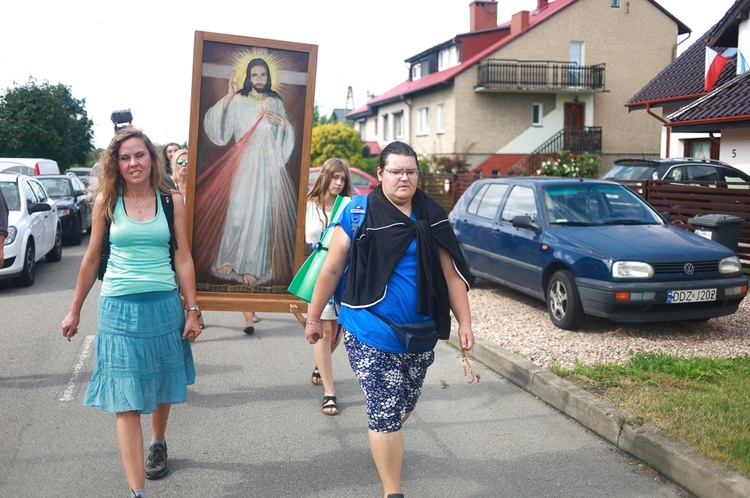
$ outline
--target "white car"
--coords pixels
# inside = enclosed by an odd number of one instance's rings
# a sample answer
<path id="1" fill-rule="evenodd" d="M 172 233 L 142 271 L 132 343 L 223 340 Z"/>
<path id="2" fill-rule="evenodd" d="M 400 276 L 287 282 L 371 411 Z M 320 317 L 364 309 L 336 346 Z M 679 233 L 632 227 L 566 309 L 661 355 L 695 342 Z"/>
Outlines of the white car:
<path id="1" fill-rule="evenodd" d="M 0 187 L 9 207 L 8 234 L 5 240 L 4 253 L 4 262 L 0 271 L 0 279 L 13 279 L 14 286 L 23 287 L 31 286 L 34 282 L 36 273 L 36 263 L 44 257 L 47 261 L 54 262 L 60 261 L 62 256 L 62 230 L 54 202 L 47 194 L 43 186 L 35 178 L 24 175 L 0 173 Z"/>

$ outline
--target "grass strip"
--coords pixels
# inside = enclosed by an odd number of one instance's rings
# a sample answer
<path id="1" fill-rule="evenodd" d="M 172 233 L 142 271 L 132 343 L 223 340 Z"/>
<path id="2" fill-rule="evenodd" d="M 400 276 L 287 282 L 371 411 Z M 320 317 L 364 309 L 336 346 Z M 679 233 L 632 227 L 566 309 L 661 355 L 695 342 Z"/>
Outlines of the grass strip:
<path id="1" fill-rule="evenodd" d="M 750 355 L 737 358 L 678 357 L 652 352 L 633 353 L 625 364 L 597 364 L 589 366 L 578 363 L 571 370 L 554 365 L 549 370 L 600 396 L 633 416 L 629 423 L 636 425 L 648 423 L 690 446 L 706 457 L 719 462 L 745 476 L 750 478 Z"/>

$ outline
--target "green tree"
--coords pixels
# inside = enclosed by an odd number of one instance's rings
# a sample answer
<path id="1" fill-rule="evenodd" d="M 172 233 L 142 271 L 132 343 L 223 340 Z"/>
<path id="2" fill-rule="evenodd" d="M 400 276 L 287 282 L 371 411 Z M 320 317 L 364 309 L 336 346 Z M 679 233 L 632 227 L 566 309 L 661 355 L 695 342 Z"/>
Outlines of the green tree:
<path id="1" fill-rule="evenodd" d="M 311 166 L 316 167 L 320 166 L 328 159 L 332 157 L 338 157 L 348 160 L 351 166 L 361 168 L 365 165 L 363 154 L 363 143 L 359 135 L 351 126 L 339 122 L 333 123 L 322 124 L 314 127 L 312 131 L 311 150 Z"/>
<path id="2" fill-rule="evenodd" d="M 81 100 L 73 98 L 70 87 L 60 84 L 50 85 L 47 81 L 39 85 L 31 77 L 26 84 L 9 89 L 0 98 L 0 157 L 40 157 L 56 160 L 63 171 L 72 166 L 86 163 L 87 155 L 93 148 L 93 122 L 88 118 L 85 106 L 85 99 Z"/>

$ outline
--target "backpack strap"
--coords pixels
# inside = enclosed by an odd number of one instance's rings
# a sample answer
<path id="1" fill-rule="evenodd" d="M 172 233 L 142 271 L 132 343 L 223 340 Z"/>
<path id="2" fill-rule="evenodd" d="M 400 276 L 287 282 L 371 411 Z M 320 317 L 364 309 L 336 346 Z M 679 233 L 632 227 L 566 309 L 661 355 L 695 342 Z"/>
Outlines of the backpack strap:
<path id="1" fill-rule="evenodd" d="M 170 235 L 170 261 L 172 270 L 175 271 L 174 255 L 178 247 L 174 231 L 174 208 L 173 199 L 171 193 L 165 194 L 159 192 L 162 208 L 168 223 Z M 106 224 L 101 257 L 97 276 L 99 280 L 103 280 L 106 270 L 110 253 L 110 232 L 111 220 L 105 217 Z"/>
<path id="2" fill-rule="evenodd" d="M 351 225 L 350 228 L 350 237 L 353 241 L 357 231 L 364 221 L 366 212 L 368 196 L 366 195 L 356 195 L 352 197 L 350 212 Z"/>
<path id="3" fill-rule="evenodd" d="M 174 231 L 174 207 L 172 193 L 164 194 L 159 192 L 164 213 L 167 220 L 170 234 L 170 261 L 173 272 L 175 271 L 174 254 L 178 247 Z"/>

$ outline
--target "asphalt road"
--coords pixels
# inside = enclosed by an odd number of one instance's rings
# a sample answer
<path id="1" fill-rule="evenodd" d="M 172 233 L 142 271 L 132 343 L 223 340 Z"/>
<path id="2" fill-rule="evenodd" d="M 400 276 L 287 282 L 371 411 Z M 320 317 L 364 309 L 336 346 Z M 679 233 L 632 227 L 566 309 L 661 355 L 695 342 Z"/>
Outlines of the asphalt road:
<path id="1" fill-rule="evenodd" d="M 290 314 L 261 313 L 254 337 L 243 334 L 240 312 L 203 311 L 207 328 L 193 346 L 198 379 L 189 390 L 188 403 L 174 406 L 168 432 L 171 472 L 164 480 L 147 482 L 148 497 L 374 497 L 383 496 L 367 443 L 365 406 L 361 391 L 349 367 L 343 347 L 333 355 L 340 415 L 332 418 L 321 414 L 322 388 L 311 385 L 312 350 L 303 337 L 301 327 Z M 443 341 L 436 348 L 436 361 L 429 371 L 420 404 L 405 428 L 406 450 L 403 486 L 408 497 L 657 497 L 690 496 L 678 487 L 551 407 L 478 363 L 474 365 L 481 375 L 481 383 L 466 384 L 458 352 Z M 81 247 L 65 246 L 61 263 L 40 263 L 35 286 L 18 290 L 5 280 L 0 282 L 0 497 L 127 496 L 128 492 L 116 442 L 113 416 L 81 405 L 92 366 L 98 283 L 85 303 L 79 335 L 70 343 L 61 337 L 59 325 L 68 308 L 86 239 Z M 149 418 L 143 417 L 144 433 L 150 438 Z"/>

